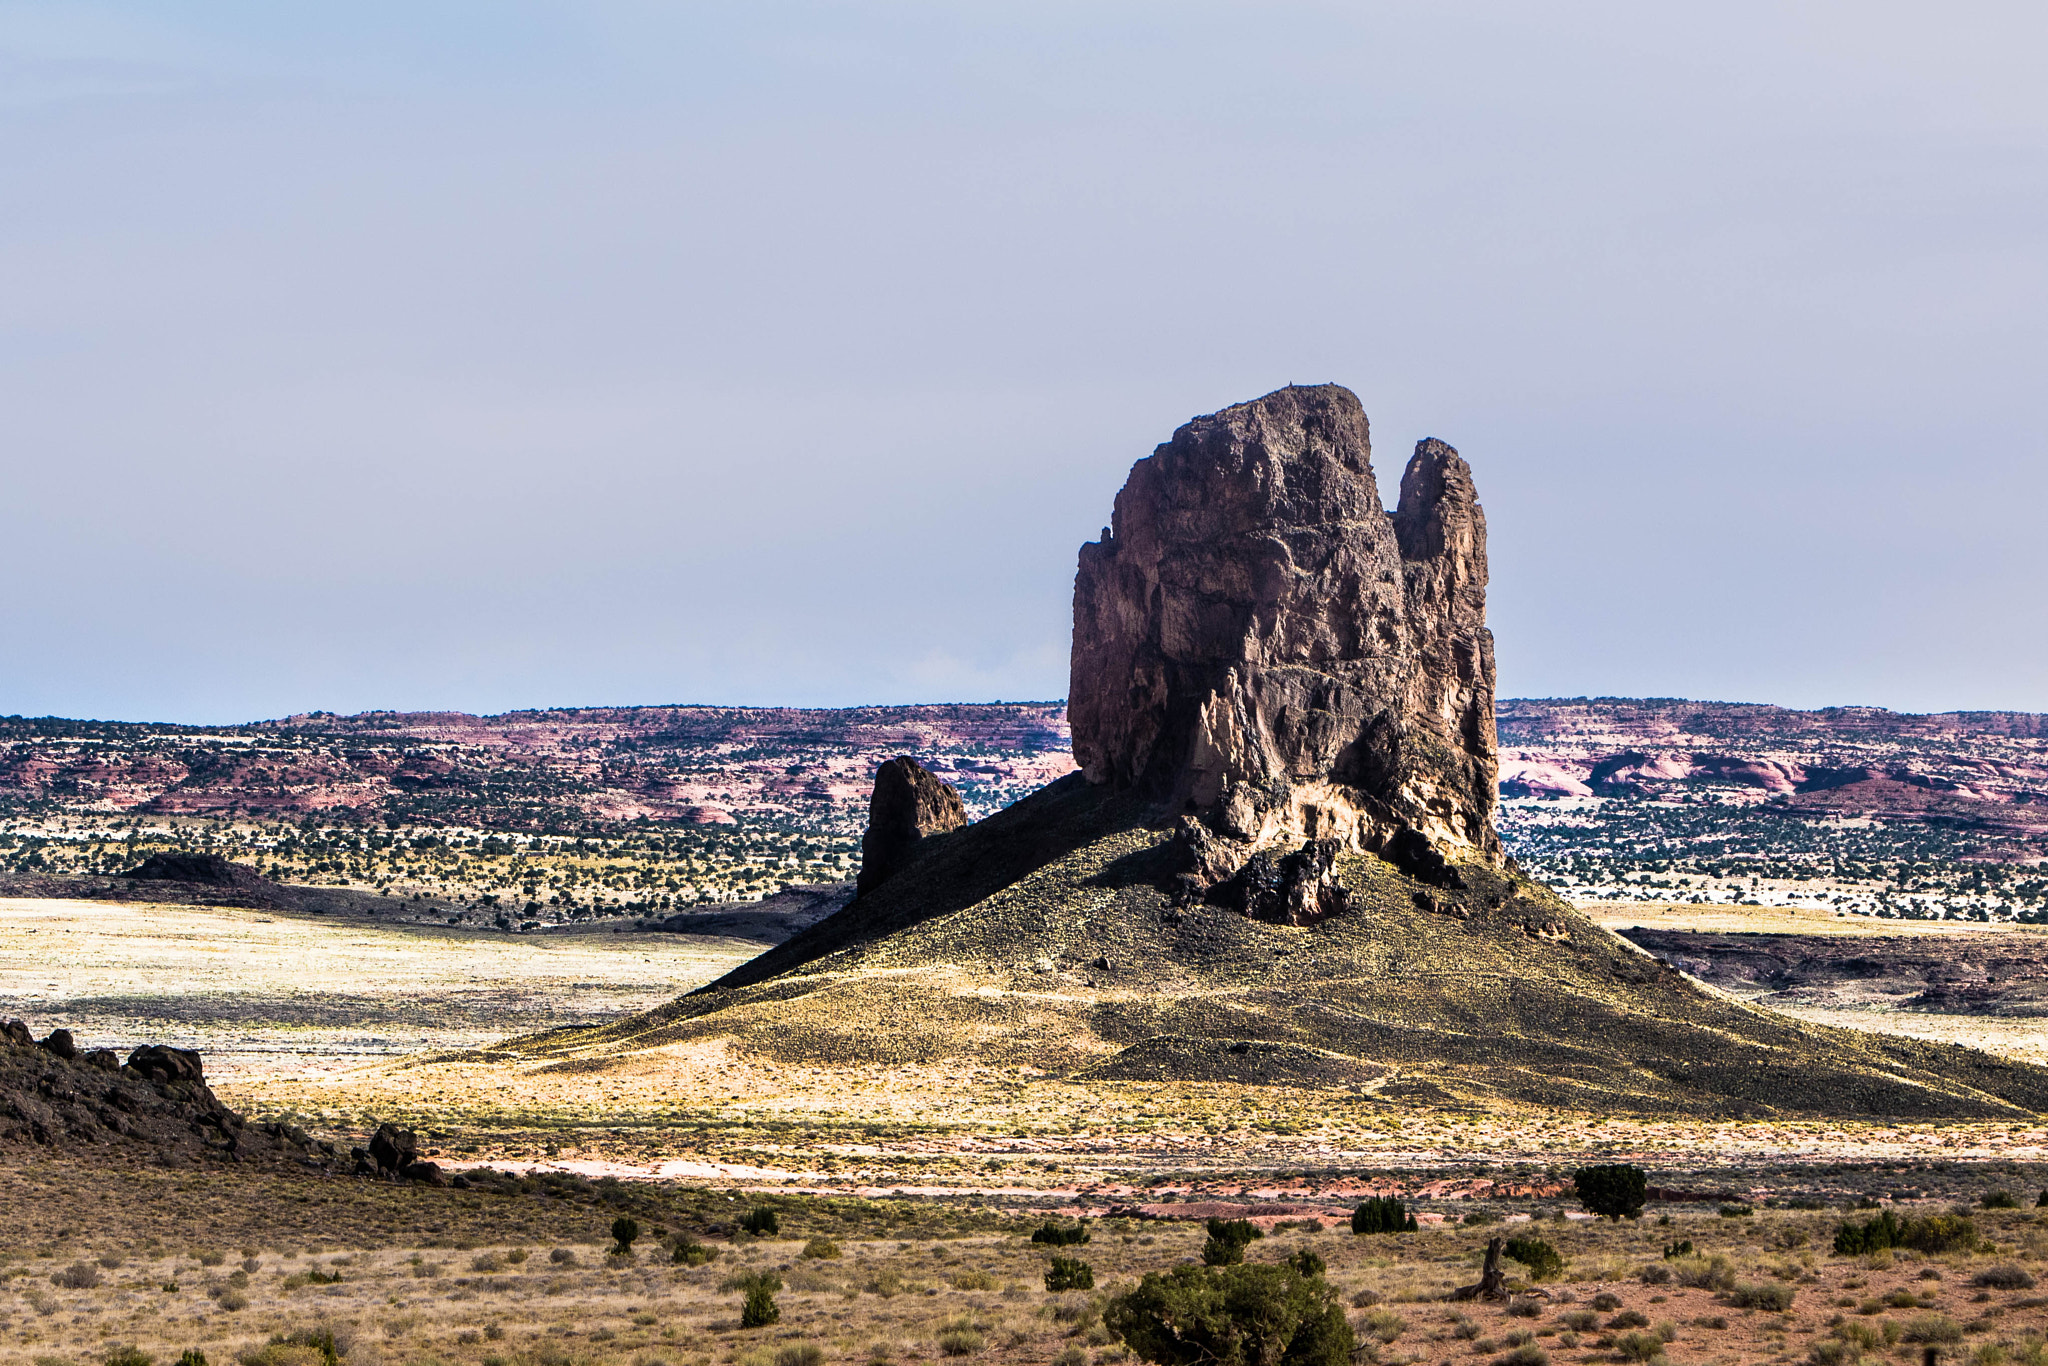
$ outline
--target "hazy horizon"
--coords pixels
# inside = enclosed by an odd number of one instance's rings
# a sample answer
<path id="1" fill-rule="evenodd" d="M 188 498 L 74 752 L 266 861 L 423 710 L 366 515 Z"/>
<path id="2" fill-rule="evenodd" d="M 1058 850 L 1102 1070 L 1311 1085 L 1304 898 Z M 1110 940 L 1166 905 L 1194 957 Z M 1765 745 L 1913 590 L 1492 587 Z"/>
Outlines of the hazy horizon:
<path id="1" fill-rule="evenodd" d="M 295 714 L 649 704 L 830 706 L 1064 695 L 1074 552 L 1105 523 L 1128 468 L 1189 418 L 1294 382 L 1343 382 L 1365 402 L 1384 495 L 1420 437 L 1446 439 L 1470 460 L 1491 528 L 1491 609 L 1503 697 L 1674 696 L 1915 711 L 2048 710 L 2048 619 L 2040 535 L 2048 483 L 2048 90 L 2035 73 L 2048 11 L 2015 3 L 1758 5 L 1676 13 L 1623 5 L 811 4 L 682 7 L 537 2 L 295 9 L 207 2 L 170 13 L 52 2 L 0 6 L 0 713 L 220 725 Z"/>

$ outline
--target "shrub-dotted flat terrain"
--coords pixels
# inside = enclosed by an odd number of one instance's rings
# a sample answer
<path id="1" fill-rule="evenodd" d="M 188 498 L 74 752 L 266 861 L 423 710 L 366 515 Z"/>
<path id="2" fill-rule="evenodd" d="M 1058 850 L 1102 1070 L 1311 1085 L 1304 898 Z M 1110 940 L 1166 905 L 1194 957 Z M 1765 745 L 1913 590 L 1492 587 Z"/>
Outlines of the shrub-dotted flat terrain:
<path id="1" fill-rule="evenodd" d="M 0 1208 L 0 1362 L 99 1364 L 126 1348 L 166 1365 L 193 1348 L 212 1361 L 317 1366 L 326 1339 L 349 1366 L 434 1362 L 550 1366 L 804 1366 L 808 1363 L 1113 1363 L 1131 1359 L 1102 1313 L 1145 1274 L 1201 1260 L 1203 1225 L 1185 1220 L 1097 1219 L 1085 1244 L 1050 1249 L 1027 1239 L 1045 1213 L 917 1202 L 767 1198 L 558 1178 L 474 1191 L 395 1189 L 364 1182 L 210 1173 L 119 1172 L 50 1164 L 0 1171 L 13 1198 Z M 1686 1204 L 1620 1224 L 1565 1216 L 1570 1200 L 1458 1202 L 1451 1219 L 1413 1233 L 1354 1236 L 1343 1221 L 1263 1217 L 1245 1260 L 1269 1265 L 1314 1252 L 1361 1345 L 1360 1362 L 1411 1363 L 1918 1361 L 1930 1345 L 1944 1362 L 2027 1363 L 2048 1357 L 2048 1227 L 2033 1210 L 1966 1209 L 1970 1235 L 1946 1251 L 1834 1255 L 1834 1231 L 1855 1213 Z M 1557 1275 L 1533 1286 L 1510 1260 L 1511 1302 L 1457 1303 L 1448 1292 L 1477 1280 L 1483 1246 L 1490 1235 L 1547 1241 L 1563 1262 Z M 1095 1290 L 1048 1293 L 1044 1277 L 1054 1253 L 1087 1262 Z M 773 1284 L 774 1322 L 741 1328 L 744 1282 Z M 776 1234 L 754 1238 L 735 1225 L 763 1204 L 778 1213 Z M 623 1215 L 641 1226 L 631 1256 L 612 1255 L 610 1228 Z M 696 1266 L 673 1262 L 677 1242 L 696 1245 Z M 1922 1201 L 1895 1206 L 1910 1217 L 1948 1208 Z M 119 1201 L 96 1198 L 118 1182 Z"/>

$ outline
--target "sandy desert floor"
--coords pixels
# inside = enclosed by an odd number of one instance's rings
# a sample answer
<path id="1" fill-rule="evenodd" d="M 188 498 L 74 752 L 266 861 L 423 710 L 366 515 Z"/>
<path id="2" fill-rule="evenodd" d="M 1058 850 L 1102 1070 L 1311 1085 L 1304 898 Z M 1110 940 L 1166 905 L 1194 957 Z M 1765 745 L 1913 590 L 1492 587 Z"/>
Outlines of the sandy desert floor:
<path id="1" fill-rule="evenodd" d="M 120 1207 L 78 1198 L 107 1173 L 52 1168 L 8 1175 L 13 1190 L 35 1187 L 37 1208 L 74 1210 L 61 1226 L 4 1217 L 10 1239 L 0 1258 L 0 1362 L 53 1366 L 118 1361 L 122 1347 L 163 1363 L 190 1349 L 247 1366 L 319 1366 L 320 1353 L 292 1345 L 328 1332 L 349 1366 L 476 1362 L 478 1366 L 788 1366 L 938 1362 L 1113 1366 L 1129 1357 L 1100 1321 L 1106 1301 L 1145 1274 L 1197 1259 L 1203 1229 L 1190 1221 L 1097 1220 L 1085 1245 L 1061 1250 L 1091 1265 L 1095 1291 L 1051 1293 L 1043 1285 L 1050 1252 L 1025 1236 L 1043 1214 L 939 1209 L 897 1201 L 777 1199 L 779 1234 L 759 1239 L 732 1230 L 733 1218 L 755 1202 L 710 1193 L 665 1203 L 642 1190 L 586 1186 L 508 1194 L 406 1190 L 333 1180 L 321 1189 L 258 1185 L 222 1202 L 223 1174 L 134 1173 Z M 1935 1360 L 1997 1366 L 2046 1360 L 2048 1225 L 2032 1210 L 1975 1210 L 1971 1251 L 1834 1256 L 1828 1247 L 1840 1214 L 1756 1209 L 1731 1218 L 1695 1205 L 1617 1225 L 1569 1214 L 1552 1201 L 1475 1205 L 1468 1220 L 1401 1235 L 1354 1236 L 1343 1223 L 1269 1218 L 1247 1261 L 1316 1252 L 1363 1346 L 1360 1363 L 1511 1362 L 1816 1363 Z M 1503 1305 L 1447 1302 L 1452 1287 L 1473 1281 L 1488 1236 L 1541 1237 L 1565 1259 L 1564 1273 Z M 778 1321 L 741 1328 L 742 1277 L 773 1275 Z M 613 1210 L 631 1205 L 647 1230 L 630 1258 L 607 1254 Z M 714 1257 L 701 1266 L 675 1266 L 663 1235 L 701 1236 Z M 225 1204 L 239 1214 L 270 1208 L 270 1220 L 213 1217 Z"/>
<path id="2" fill-rule="evenodd" d="M 412 926 L 379 927 L 269 911 L 54 900 L 0 899 L 0 1015 L 24 1017 L 38 1030 L 69 1027 L 84 1046 L 132 1047 L 146 1038 L 198 1049 L 206 1055 L 209 1079 L 228 1089 L 275 1077 L 323 1077 L 370 1061 L 473 1046 L 504 1036 L 611 1019 L 660 1004 L 719 975 L 761 951 L 750 941 L 611 932 L 511 936 Z"/>

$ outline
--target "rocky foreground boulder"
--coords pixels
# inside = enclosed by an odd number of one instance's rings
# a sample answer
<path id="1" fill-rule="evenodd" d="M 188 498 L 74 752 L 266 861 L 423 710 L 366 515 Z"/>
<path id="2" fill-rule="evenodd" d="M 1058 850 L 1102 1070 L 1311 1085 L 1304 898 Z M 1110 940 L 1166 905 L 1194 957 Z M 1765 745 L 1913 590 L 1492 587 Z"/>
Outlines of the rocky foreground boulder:
<path id="1" fill-rule="evenodd" d="M 1309 859 L 1327 863 L 1335 849 L 1497 862 L 1493 643 L 1485 624 L 1486 526 L 1466 461 L 1440 440 L 1418 442 L 1402 479 L 1396 512 L 1384 511 L 1371 463 L 1368 421 L 1356 395 L 1338 385 L 1287 388 L 1190 422 L 1132 469 L 1101 540 L 1082 546 L 1075 586 L 1069 711 L 1076 759 L 1090 783 L 1140 792 L 1201 821 L 1220 844 L 1191 850 L 1190 871 L 1212 886 L 1234 876 L 1254 852 L 1271 845 L 1335 841 Z"/>
<path id="2" fill-rule="evenodd" d="M 32 1144 L 44 1149 L 120 1153 L 178 1166 L 209 1161 L 283 1160 L 305 1156 L 313 1142 L 291 1126 L 253 1124 L 221 1103 L 205 1082 L 202 1059 L 197 1052 L 159 1044 L 137 1047 L 124 1061 L 110 1049 L 78 1050 L 70 1032 L 59 1028 L 38 1042 L 22 1020 L 0 1023 L 0 1144 Z"/>
<path id="3" fill-rule="evenodd" d="M 40 1041 L 22 1020 L 0 1022 L 0 1153 L 12 1148 L 184 1167 L 214 1163 L 286 1165 L 332 1173 L 442 1185 L 449 1180 L 438 1164 L 423 1160 L 415 1134 L 386 1123 L 363 1146 L 351 1149 L 313 1137 L 290 1123 L 252 1121 L 224 1105 L 206 1083 L 201 1054 L 161 1043 L 137 1047 L 124 1062 L 111 1048 L 80 1050 L 69 1030 L 55 1029 Z"/>

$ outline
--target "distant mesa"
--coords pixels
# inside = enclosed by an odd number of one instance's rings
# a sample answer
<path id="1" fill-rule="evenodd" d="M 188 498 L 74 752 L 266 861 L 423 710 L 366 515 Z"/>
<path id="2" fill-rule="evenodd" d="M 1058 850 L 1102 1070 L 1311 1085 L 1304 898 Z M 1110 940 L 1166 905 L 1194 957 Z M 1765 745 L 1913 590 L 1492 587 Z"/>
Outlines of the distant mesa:
<path id="1" fill-rule="evenodd" d="M 276 886 L 254 869 L 213 854 L 177 852 L 159 852 L 151 855 L 140 865 L 118 875 L 126 879 L 173 882 L 224 888 L 258 888 L 269 890 Z"/>

